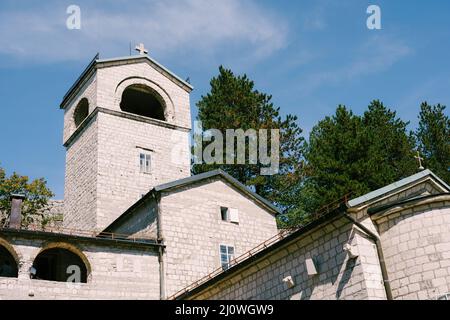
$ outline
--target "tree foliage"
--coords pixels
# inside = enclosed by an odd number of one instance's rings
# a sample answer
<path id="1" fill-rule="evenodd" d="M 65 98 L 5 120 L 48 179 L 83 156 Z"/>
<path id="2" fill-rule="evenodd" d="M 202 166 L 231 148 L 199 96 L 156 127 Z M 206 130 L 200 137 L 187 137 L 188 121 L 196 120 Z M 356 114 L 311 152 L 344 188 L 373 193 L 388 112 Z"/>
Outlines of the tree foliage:
<path id="1" fill-rule="evenodd" d="M 326 118 L 318 123 L 312 130 L 305 155 L 309 172 L 302 193 L 302 209 L 307 212 L 313 212 L 317 210 L 323 205 L 337 200 L 350 192 L 353 196 L 359 196 L 414 173 L 417 167 L 413 158 L 414 146 L 414 140 L 407 130 L 408 123 L 404 122 L 396 116 L 396 113 L 387 108 L 379 101 L 373 101 L 368 107 L 367 111 L 361 116 L 356 115 L 342 105 L 337 108 L 335 115 Z"/>
<path id="2" fill-rule="evenodd" d="M 290 207 L 298 193 L 302 175 L 302 151 L 304 139 L 301 135 L 302 131 L 297 122 L 297 117 L 288 115 L 283 118 L 280 114 L 280 109 L 272 104 L 272 97 L 255 89 L 254 83 L 246 75 L 236 76 L 232 71 L 221 66 L 218 75 L 212 79 L 210 83 L 211 87 L 210 92 L 201 98 L 197 105 L 199 111 L 197 120 L 202 121 L 203 130 L 214 129 L 220 130 L 225 138 L 227 129 L 241 129 L 245 131 L 249 129 L 280 129 L 280 153 L 279 174 L 273 175 L 261 175 L 260 171 L 263 166 L 259 161 L 255 164 L 248 164 L 248 143 L 246 143 L 246 164 L 193 164 L 193 173 L 197 174 L 219 168 L 225 171 L 246 185 L 254 189 L 257 193 L 284 208 Z M 226 151 L 224 147 L 224 160 L 226 157 Z"/>
<path id="3" fill-rule="evenodd" d="M 42 210 L 47 204 L 49 198 L 53 196 L 53 193 L 48 188 L 44 179 L 36 179 L 30 182 L 28 177 L 13 173 L 11 176 L 7 177 L 4 169 L 0 168 L 0 227 L 8 226 L 11 209 L 11 205 L 10 194 L 23 194 L 26 198 L 24 201 L 22 208 L 22 227 L 37 222 L 44 223 L 46 220 Z"/>
<path id="4" fill-rule="evenodd" d="M 377 100 L 372 101 L 362 115 L 356 115 L 345 106 L 339 104 L 334 115 L 325 117 L 312 129 L 308 142 L 305 142 L 295 116 L 287 115 L 284 119 L 280 115 L 280 109 L 274 106 L 271 101 L 272 97 L 255 89 L 254 83 L 245 75 L 236 77 L 231 70 L 219 67 L 219 75 L 211 80 L 211 90 L 197 104 L 199 110 L 198 119 L 202 121 L 204 130 L 219 129 L 225 137 L 225 129 L 264 129 L 279 128 L 281 132 L 280 161 L 280 174 L 271 176 L 262 176 L 260 172 L 261 164 L 230 165 L 226 164 L 194 164 L 193 173 L 199 173 L 218 168 L 222 169 L 282 208 L 284 212 L 279 222 L 283 227 L 307 222 L 322 206 L 337 200 L 349 193 L 354 197 L 362 195 L 413 174 L 419 170 L 414 155 L 418 149 L 425 158 L 425 165 L 446 181 L 450 181 L 450 119 L 445 113 L 445 106 L 439 105 L 431 106 L 424 102 L 421 107 L 419 128 L 414 132 L 407 131 L 408 123 L 401 120 L 396 113 Z"/>
<path id="5" fill-rule="evenodd" d="M 450 120 L 449 116 L 445 114 L 446 107 L 440 104 L 433 106 L 429 105 L 426 101 L 421 106 L 421 110 L 419 116 L 419 125 L 415 134 L 418 144 L 418 148 L 421 154 L 425 159 L 425 167 L 429 168 L 441 178 L 448 183 L 450 183 Z"/>

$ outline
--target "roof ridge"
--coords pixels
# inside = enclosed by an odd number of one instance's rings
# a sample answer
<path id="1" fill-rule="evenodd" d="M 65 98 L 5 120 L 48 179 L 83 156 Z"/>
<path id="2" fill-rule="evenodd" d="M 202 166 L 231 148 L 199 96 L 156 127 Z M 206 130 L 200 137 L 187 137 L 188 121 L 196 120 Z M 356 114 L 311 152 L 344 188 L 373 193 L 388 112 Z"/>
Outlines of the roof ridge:
<path id="1" fill-rule="evenodd" d="M 427 176 L 431 176 L 448 191 L 450 192 L 450 186 L 448 185 L 434 173 L 430 169 L 426 169 L 410 176 L 406 177 L 387 185 L 350 200 L 349 203 L 350 207 L 353 207 L 374 199 L 382 195 L 390 192 L 396 189 L 407 185 L 408 184 L 418 180 Z"/>
<path id="2" fill-rule="evenodd" d="M 269 201 L 250 189 L 239 181 L 223 170 L 221 169 L 215 169 L 215 170 L 204 172 L 199 174 L 176 180 L 153 187 L 148 193 L 133 204 L 115 220 L 106 227 L 103 231 L 107 231 L 119 221 L 130 214 L 132 214 L 135 208 L 145 202 L 148 197 L 167 190 L 177 188 L 211 178 L 219 176 L 223 178 L 239 190 L 248 195 L 267 208 L 273 211 L 277 215 L 281 213 L 280 209 Z"/>
<path id="3" fill-rule="evenodd" d="M 75 81 L 63 97 L 62 101 L 60 104 L 60 109 L 64 109 L 67 102 L 74 92 L 79 85 L 88 74 L 100 64 L 104 63 L 121 61 L 130 60 L 139 60 L 144 59 L 159 68 L 166 73 L 175 80 L 180 83 L 181 83 L 181 87 L 186 86 L 191 92 L 194 88 L 192 85 L 186 81 L 181 79 L 180 77 L 160 63 L 148 55 L 134 55 L 103 59 L 99 59 L 99 54 L 97 53 L 80 75 Z"/>

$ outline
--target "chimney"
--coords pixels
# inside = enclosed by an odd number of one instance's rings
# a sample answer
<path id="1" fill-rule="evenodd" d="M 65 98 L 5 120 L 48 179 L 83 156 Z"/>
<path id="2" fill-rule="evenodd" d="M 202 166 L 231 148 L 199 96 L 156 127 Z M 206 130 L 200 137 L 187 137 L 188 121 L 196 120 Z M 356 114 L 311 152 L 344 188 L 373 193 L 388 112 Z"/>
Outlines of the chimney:
<path id="1" fill-rule="evenodd" d="M 25 195 L 21 194 L 11 194 L 10 199 L 11 197 L 11 211 L 9 224 L 9 228 L 18 229 L 20 229 L 21 225 L 22 215 L 22 205 L 24 198 L 25 200 Z"/>

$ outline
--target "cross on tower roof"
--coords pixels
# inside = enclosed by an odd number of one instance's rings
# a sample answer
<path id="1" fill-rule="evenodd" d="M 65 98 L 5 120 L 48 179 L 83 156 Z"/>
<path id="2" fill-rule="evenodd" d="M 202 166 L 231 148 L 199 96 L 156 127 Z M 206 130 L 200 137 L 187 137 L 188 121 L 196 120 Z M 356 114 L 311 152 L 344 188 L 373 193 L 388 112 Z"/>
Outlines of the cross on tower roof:
<path id="1" fill-rule="evenodd" d="M 419 166 L 419 170 L 423 170 L 425 169 L 422 165 L 422 160 L 423 160 L 425 159 L 421 157 L 419 151 L 417 151 L 417 156 L 413 157 L 418 161 Z"/>
<path id="2" fill-rule="evenodd" d="M 148 52 L 147 48 L 146 50 L 143 43 L 140 43 L 139 45 L 134 48 L 136 49 L 134 50 L 139 51 L 140 54 L 143 55 L 148 53 Z"/>

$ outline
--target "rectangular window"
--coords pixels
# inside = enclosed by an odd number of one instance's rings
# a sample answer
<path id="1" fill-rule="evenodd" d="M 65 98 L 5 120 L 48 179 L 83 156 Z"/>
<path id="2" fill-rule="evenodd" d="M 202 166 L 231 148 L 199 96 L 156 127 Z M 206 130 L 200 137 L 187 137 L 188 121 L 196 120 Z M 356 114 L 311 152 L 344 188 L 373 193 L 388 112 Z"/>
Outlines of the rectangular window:
<path id="1" fill-rule="evenodd" d="M 143 173 L 150 173 L 151 171 L 151 155 L 147 153 L 140 153 L 139 157 L 140 163 L 140 172 Z"/>
<path id="2" fill-rule="evenodd" d="M 229 221 L 229 209 L 225 207 L 220 207 L 221 213 L 221 217 L 222 221 Z"/>
<path id="3" fill-rule="evenodd" d="M 220 245 L 220 253 L 221 265 L 224 270 L 228 269 L 232 260 L 234 259 L 234 247 L 225 245 Z"/>
<path id="4" fill-rule="evenodd" d="M 239 223 L 239 219 L 238 210 L 234 208 L 220 207 L 222 221 L 225 221 L 235 223 Z"/>

